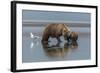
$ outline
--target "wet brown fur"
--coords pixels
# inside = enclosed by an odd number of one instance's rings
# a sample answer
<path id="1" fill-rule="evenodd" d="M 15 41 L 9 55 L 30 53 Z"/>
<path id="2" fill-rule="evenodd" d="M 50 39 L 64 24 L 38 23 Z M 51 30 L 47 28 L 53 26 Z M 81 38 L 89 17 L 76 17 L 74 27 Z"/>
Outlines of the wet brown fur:
<path id="1" fill-rule="evenodd" d="M 68 32 L 69 32 L 69 27 L 67 25 L 63 24 L 59 24 L 53 23 L 55 24 L 50 24 L 45 27 L 47 28 L 45 28 L 43 33 L 42 42 L 47 42 L 50 37 L 55 38 L 57 38 L 58 41 L 60 41 L 60 36 L 62 36 L 66 37 Z"/>

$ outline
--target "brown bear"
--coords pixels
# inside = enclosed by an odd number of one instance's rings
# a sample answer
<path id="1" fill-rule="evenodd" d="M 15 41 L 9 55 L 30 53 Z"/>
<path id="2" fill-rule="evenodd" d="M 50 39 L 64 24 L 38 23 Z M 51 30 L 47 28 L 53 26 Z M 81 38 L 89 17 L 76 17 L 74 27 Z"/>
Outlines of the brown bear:
<path id="1" fill-rule="evenodd" d="M 60 41 L 60 36 L 64 36 L 64 39 L 67 40 L 68 32 L 69 34 L 70 30 L 68 26 L 67 25 L 58 23 L 59 24 L 56 23 L 51 24 L 47 25 L 45 29 L 44 30 L 42 40 L 42 42 L 48 42 L 48 40 L 51 36 L 53 38 L 57 38 L 57 39 L 60 43 L 61 39 Z"/>

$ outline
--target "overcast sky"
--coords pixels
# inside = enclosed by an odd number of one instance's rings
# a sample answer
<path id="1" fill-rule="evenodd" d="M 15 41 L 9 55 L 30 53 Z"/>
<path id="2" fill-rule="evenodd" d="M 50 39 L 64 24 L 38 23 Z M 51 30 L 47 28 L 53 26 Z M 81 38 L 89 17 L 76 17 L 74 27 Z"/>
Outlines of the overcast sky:
<path id="1" fill-rule="evenodd" d="M 30 10 L 23 10 L 22 13 L 22 19 L 25 20 L 54 20 L 55 21 L 59 20 L 62 21 L 60 20 L 67 21 L 83 21 L 90 22 L 90 17 L 91 19 L 90 15 L 91 17 L 90 13 L 86 13 L 72 12 L 63 12 L 49 11 L 44 11 Z"/>

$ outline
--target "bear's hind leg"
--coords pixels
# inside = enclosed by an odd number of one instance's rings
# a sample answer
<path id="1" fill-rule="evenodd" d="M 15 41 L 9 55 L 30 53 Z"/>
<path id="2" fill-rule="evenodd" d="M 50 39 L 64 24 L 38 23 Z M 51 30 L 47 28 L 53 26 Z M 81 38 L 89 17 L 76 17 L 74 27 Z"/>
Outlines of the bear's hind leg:
<path id="1" fill-rule="evenodd" d="M 49 36 L 47 35 L 46 35 L 42 37 L 42 43 L 48 43 Z"/>

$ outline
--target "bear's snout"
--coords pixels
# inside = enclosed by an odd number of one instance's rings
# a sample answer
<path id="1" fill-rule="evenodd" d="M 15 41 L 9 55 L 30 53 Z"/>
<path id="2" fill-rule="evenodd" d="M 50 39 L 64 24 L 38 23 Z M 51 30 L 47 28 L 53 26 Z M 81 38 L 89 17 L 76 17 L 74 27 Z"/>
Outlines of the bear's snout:
<path id="1" fill-rule="evenodd" d="M 73 41 L 77 41 L 78 39 L 78 33 L 74 32 L 71 32 L 70 37 L 69 38 Z"/>

